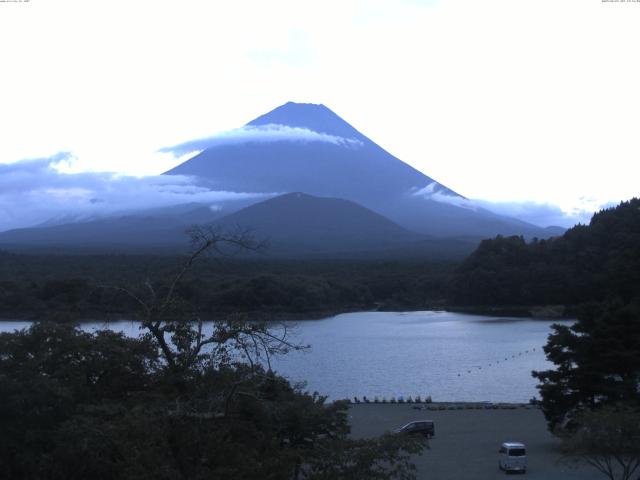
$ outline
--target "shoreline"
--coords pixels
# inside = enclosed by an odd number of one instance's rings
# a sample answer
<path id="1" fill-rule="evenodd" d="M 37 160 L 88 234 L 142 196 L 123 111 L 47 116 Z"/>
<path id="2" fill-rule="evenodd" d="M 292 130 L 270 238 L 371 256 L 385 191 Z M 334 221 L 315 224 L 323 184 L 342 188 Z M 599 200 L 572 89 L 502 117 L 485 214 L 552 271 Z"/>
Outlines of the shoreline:
<path id="1" fill-rule="evenodd" d="M 298 313 L 300 312 L 281 312 L 277 313 L 263 312 L 229 312 L 222 314 L 208 316 L 202 321 L 207 322 L 221 320 L 233 314 L 240 314 L 246 316 L 251 320 L 268 322 L 291 321 L 308 321 L 319 320 L 343 314 L 359 312 L 372 312 L 377 310 L 357 309 L 351 309 L 349 310 L 335 310 L 317 311 Z M 51 319 L 49 320 L 58 323 L 113 322 L 122 322 L 137 321 L 134 313 L 129 314 L 125 313 L 119 314 L 117 318 L 112 315 L 101 313 L 97 313 L 90 315 L 86 315 L 84 319 L 80 319 L 70 318 L 66 320 L 59 320 Z M 40 315 L 26 314 L 0 315 L 0 322 L 29 322 L 33 323 L 47 320 Z"/>
<path id="2" fill-rule="evenodd" d="M 563 306 L 471 306 L 437 305 L 426 306 L 416 309 L 398 307 L 390 308 L 380 305 L 376 308 L 357 308 L 316 310 L 304 312 L 288 312 L 284 311 L 276 312 L 257 311 L 239 312 L 227 312 L 209 315 L 204 321 L 213 321 L 222 319 L 231 314 L 240 314 L 257 321 L 271 322 L 286 321 L 308 321 L 319 320 L 343 314 L 362 312 L 396 313 L 401 312 L 411 313 L 429 311 L 435 311 L 475 315 L 503 317 L 528 318 L 538 320 L 565 320 L 575 318 L 575 307 Z M 83 316 L 84 320 L 73 318 L 79 314 L 74 311 L 68 319 L 49 319 L 58 323 L 105 322 L 130 321 L 137 315 L 133 312 L 127 313 L 121 312 L 117 314 L 118 318 L 114 318 L 115 314 L 110 314 L 103 312 L 91 312 Z M 16 313 L 7 314 L 0 314 L 0 322 L 20 321 L 29 322 L 34 322 L 46 320 L 41 314 L 32 313 Z"/>
<path id="3" fill-rule="evenodd" d="M 571 319 L 575 317 L 576 306 L 556 305 L 539 305 L 517 306 L 461 306 L 449 305 L 443 308 L 449 312 L 505 317 L 510 317 L 527 318 L 545 320 L 562 320 Z"/>
<path id="4" fill-rule="evenodd" d="M 373 407 L 378 406 L 407 407 L 416 410 L 430 411 L 461 410 L 493 410 L 536 409 L 541 410 L 541 406 L 538 402 L 534 403 L 528 402 L 496 402 L 484 400 L 470 401 L 443 401 L 443 400 L 427 402 L 405 401 L 400 402 L 362 401 L 355 402 L 352 400 L 345 399 L 341 400 L 336 400 L 333 402 L 347 401 L 350 406 L 354 406 Z"/>

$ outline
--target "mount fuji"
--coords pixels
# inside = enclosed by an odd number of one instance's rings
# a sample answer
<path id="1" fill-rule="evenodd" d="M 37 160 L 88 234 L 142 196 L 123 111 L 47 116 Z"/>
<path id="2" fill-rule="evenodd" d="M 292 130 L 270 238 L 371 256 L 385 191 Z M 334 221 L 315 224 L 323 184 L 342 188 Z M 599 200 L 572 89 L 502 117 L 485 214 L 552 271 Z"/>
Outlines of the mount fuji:
<path id="1" fill-rule="evenodd" d="M 256 234 L 272 241 L 271 256 L 418 256 L 460 257 L 472 251 L 481 239 L 501 234 L 544 238 L 561 233 L 562 229 L 552 227 L 546 229 L 476 207 L 464 197 L 390 154 L 323 105 L 288 102 L 229 134 L 162 149 L 176 153 L 199 150 L 198 154 L 164 174 L 189 176 L 197 186 L 214 191 L 249 193 L 242 200 L 219 202 L 214 205 L 189 204 L 97 218 L 64 222 L 59 220 L 34 227 L 0 232 L 0 247 L 13 250 L 68 251 L 157 251 L 170 252 L 187 248 L 187 237 L 183 232 L 194 224 L 216 224 L 224 228 L 237 225 L 254 230 Z"/>
<path id="2" fill-rule="evenodd" d="M 289 102 L 249 122 L 244 128 L 245 135 L 242 140 L 216 143 L 166 173 L 195 176 L 212 189 L 239 192 L 285 193 L 303 192 L 314 196 L 340 198 L 353 201 L 382 215 L 412 231 L 439 237 L 491 237 L 498 234 L 546 237 L 559 233 L 555 229 L 547 230 L 511 217 L 502 216 L 485 209 L 475 207 L 461 195 L 393 156 L 346 122 L 324 105 Z"/>

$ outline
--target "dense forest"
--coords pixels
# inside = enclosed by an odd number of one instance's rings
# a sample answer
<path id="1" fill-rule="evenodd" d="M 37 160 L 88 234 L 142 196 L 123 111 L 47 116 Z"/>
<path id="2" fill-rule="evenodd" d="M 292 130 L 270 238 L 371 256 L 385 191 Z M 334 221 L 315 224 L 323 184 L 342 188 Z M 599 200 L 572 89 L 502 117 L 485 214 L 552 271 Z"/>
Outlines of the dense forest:
<path id="1" fill-rule="evenodd" d="M 451 303 L 461 305 L 576 305 L 616 298 L 625 303 L 640 299 L 640 199 L 636 198 L 595 214 L 589 225 L 577 225 L 566 232 L 563 236 L 544 240 L 534 240 L 528 243 L 521 237 L 500 237 L 482 242 L 474 253 L 457 268 L 450 281 L 448 293 Z"/>
<path id="2" fill-rule="evenodd" d="M 181 294 L 207 318 L 214 318 L 232 312 L 245 312 L 262 319 L 285 315 L 302 318 L 354 310 L 387 309 L 424 309 L 442 305 L 445 300 L 447 279 L 456 264 L 436 261 L 274 260 L 255 260 L 223 258 L 202 258 L 180 285 Z M 86 256 L 36 256 L 1 253 L 0 258 L 0 318 L 50 318 L 53 311 L 58 319 L 119 318 L 130 316 L 136 306 L 129 300 L 112 287 L 139 285 L 148 279 L 160 287 L 181 265 L 183 257 L 106 255 Z"/>

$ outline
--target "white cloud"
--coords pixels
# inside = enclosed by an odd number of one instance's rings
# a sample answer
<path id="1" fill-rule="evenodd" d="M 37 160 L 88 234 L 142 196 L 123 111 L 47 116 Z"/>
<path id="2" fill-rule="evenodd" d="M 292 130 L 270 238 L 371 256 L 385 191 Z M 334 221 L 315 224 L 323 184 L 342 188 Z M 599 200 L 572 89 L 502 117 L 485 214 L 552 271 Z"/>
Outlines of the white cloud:
<path id="1" fill-rule="evenodd" d="M 485 200 L 473 200 L 478 207 L 486 209 L 498 214 L 517 218 L 521 220 L 541 227 L 554 226 L 558 226 L 569 228 L 579 223 L 588 224 L 595 211 L 611 206 L 610 204 L 603 204 L 593 208 L 574 208 L 569 211 L 562 210 L 559 206 L 548 203 L 540 203 L 531 201 L 493 202 Z"/>
<path id="2" fill-rule="evenodd" d="M 210 205 L 213 210 L 220 209 L 219 202 L 249 198 L 262 198 L 270 196 L 262 194 L 213 191 L 196 183 L 188 176 L 165 175 L 142 177 L 125 176 L 111 173 L 88 172 L 82 173 L 63 173 L 58 170 L 59 165 L 70 161 L 71 157 L 69 153 L 62 153 L 49 158 L 27 160 L 9 164 L 0 164 L 0 231 L 30 226 L 57 218 L 84 218 L 142 209 L 161 207 L 193 202 Z"/>
<path id="3" fill-rule="evenodd" d="M 304 128 L 272 124 L 257 126 L 246 126 L 217 134 L 213 136 L 188 141 L 177 145 L 160 148 L 159 153 L 171 153 L 177 156 L 192 154 L 213 146 L 230 145 L 258 142 L 263 143 L 284 141 L 307 142 L 323 142 L 350 147 L 357 147 L 362 145 L 361 141 L 353 139 L 317 132 Z"/>
<path id="4" fill-rule="evenodd" d="M 158 148 L 238 126 L 290 100 L 325 104 L 394 155 L 466 197 L 508 202 L 513 200 L 557 203 L 565 211 L 582 207 L 585 196 L 612 202 L 638 195 L 637 179 L 640 175 L 640 115 L 640 62 L 633 62 L 640 39 L 640 3 L 591 0 L 433 0 L 329 0 L 316 4 L 296 0 L 209 2 L 199 0 L 115 2 L 57 0 L 5 5 L 0 13 L 0 43 L 11 46 L 2 51 L 3 83 L 0 93 L 0 163 L 60 151 L 74 151 L 77 170 L 116 171 L 132 175 L 156 175 L 178 164 L 171 154 L 157 153 Z"/>
<path id="5" fill-rule="evenodd" d="M 449 193 L 440 187 L 435 181 L 422 188 L 415 191 L 413 195 L 443 203 L 447 203 L 453 205 L 463 208 L 474 210 L 478 207 L 475 202 L 459 195 L 454 195 Z"/>
<path id="6" fill-rule="evenodd" d="M 433 182 L 423 188 L 416 191 L 412 195 L 473 210 L 484 209 L 500 215 L 514 217 L 541 227 L 558 226 L 568 228 L 580 223 L 588 223 L 593 213 L 601 209 L 611 206 L 611 202 L 597 202 L 593 199 L 583 199 L 582 205 L 564 211 L 560 206 L 545 202 L 523 201 L 492 201 L 480 199 L 469 199 L 459 196 L 449 194 L 445 191 L 439 190 L 436 183 Z"/>

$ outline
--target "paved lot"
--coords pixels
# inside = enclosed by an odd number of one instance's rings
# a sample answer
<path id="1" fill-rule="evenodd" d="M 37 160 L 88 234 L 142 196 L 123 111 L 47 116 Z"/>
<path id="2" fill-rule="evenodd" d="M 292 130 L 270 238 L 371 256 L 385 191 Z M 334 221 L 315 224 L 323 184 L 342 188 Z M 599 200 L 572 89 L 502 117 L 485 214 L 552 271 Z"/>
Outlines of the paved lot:
<path id="1" fill-rule="evenodd" d="M 349 413 L 353 436 L 359 438 L 379 435 L 415 420 L 427 419 L 435 422 L 436 436 L 430 440 L 430 448 L 414 460 L 418 469 L 418 479 L 441 480 L 489 480 L 505 478 L 506 474 L 498 469 L 498 450 L 501 443 L 507 441 L 523 442 L 527 445 L 528 471 L 523 475 L 509 475 L 509 478 L 520 478 L 527 480 L 603 480 L 603 476 L 590 466 L 571 466 L 561 460 L 561 454 L 557 451 L 558 442 L 546 429 L 544 417 L 539 409 L 520 407 L 516 409 L 478 410 L 450 410 L 438 411 L 416 410 L 409 405 L 377 404 L 360 404 L 352 406 Z"/>

